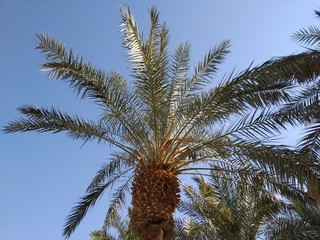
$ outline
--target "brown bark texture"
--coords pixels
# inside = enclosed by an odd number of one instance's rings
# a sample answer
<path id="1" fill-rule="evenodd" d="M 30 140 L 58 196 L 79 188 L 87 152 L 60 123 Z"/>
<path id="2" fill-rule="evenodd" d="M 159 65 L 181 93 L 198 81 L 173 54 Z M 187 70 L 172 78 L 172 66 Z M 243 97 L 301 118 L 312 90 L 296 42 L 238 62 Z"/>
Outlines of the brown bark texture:
<path id="1" fill-rule="evenodd" d="M 162 163 L 154 163 L 150 165 L 139 164 L 136 171 L 132 188 L 132 208 L 131 227 L 137 234 L 141 240 L 172 240 L 174 236 L 174 229 L 173 214 L 180 200 L 180 191 L 178 179 L 176 175 L 166 171 L 166 165 Z"/>

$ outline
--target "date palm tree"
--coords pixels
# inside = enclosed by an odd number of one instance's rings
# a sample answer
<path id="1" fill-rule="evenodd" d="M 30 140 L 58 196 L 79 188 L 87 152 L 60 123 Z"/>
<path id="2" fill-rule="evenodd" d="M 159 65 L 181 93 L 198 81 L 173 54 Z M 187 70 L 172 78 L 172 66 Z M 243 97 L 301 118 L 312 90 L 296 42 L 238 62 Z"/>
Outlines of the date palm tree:
<path id="1" fill-rule="evenodd" d="M 113 240 L 116 238 L 112 238 L 114 237 L 108 235 L 103 231 L 94 231 L 90 233 L 90 240 Z"/>
<path id="2" fill-rule="evenodd" d="M 138 240 L 139 238 L 135 235 L 130 226 L 129 216 L 125 219 L 119 215 L 121 214 L 115 210 L 112 215 L 112 216 L 109 217 L 108 222 L 105 222 L 105 223 L 101 230 L 95 231 L 93 231 L 90 235 L 90 240 Z M 131 214 L 131 210 L 129 208 L 129 215 Z M 112 231 L 115 234 L 111 234 Z"/>
<path id="3" fill-rule="evenodd" d="M 271 240 L 282 239 L 305 240 L 315 240 L 320 239 L 320 208 L 319 204 L 313 205 L 304 202 L 292 201 L 290 208 L 286 211 L 282 212 L 282 214 L 274 216 L 268 224 L 264 230 L 265 235 Z"/>
<path id="4" fill-rule="evenodd" d="M 177 221 L 176 228 L 177 235 L 176 240 L 208 239 L 227 240 L 235 239 L 239 240 L 260 239 L 304 239 L 315 240 L 320 238 L 320 211 L 319 204 L 313 205 L 307 202 L 298 201 L 281 198 L 273 193 L 266 190 L 260 181 L 255 184 L 249 184 L 245 182 L 237 182 L 227 178 L 220 173 L 209 176 L 208 181 L 198 177 L 194 178 L 198 187 L 187 186 L 183 189 L 186 194 L 186 200 L 181 201 L 179 208 L 186 216 L 181 220 Z"/>
<path id="5" fill-rule="evenodd" d="M 264 234 L 264 228 L 273 217 L 287 208 L 286 204 L 264 188 L 263 183 L 259 180 L 253 184 L 249 184 L 245 182 L 239 182 L 226 178 L 225 174 L 215 174 L 210 176 L 207 183 L 203 178 L 196 177 L 197 188 L 195 190 L 191 185 L 184 188 L 187 200 L 181 201 L 179 209 L 187 215 L 184 220 L 177 224 L 177 239 L 207 239 L 248 240 L 260 239 Z"/>
<path id="6" fill-rule="evenodd" d="M 320 127 L 319 96 L 320 84 L 317 72 L 319 71 L 318 63 L 320 60 L 317 54 L 313 58 L 313 64 L 309 64 L 301 63 L 302 69 L 301 73 L 296 78 L 296 82 L 300 89 L 291 102 L 282 107 L 276 117 L 281 119 L 282 122 L 286 122 L 295 125 L 301 126 L 302 125 L 307 127 L 304 130 L 304 135 L 298 142 L 298 149 L 303 152 L 314 154 L 319 158 L 320 142 Z M 307 28 L 303 28 L 293 34 L 292 39 L 305 46 L 307 54 L 318 53 L 320 49 L 320 28 L 313 26 Z M 316 17 L 320 19 L 320 11 L 315 11 Z"/>
<path id="7" fill-rule="evenodd" d="M 240 72 L 233 71 L 220 81 L 213 81 L 219 66 L 229 52 L 230 42 L 226 40 L 210 49 L 202 60 L 194 68 L 190 68 L 190 43 L 181 43 L 170 56 L 168 49 L 168 30 L 166 24 L 159 24 L 159 12 L 154 8 L 149 9 L 151 24 L 149 32 L 144 36 L 140 31 L 129 8 L 125 7 L 121 9 L 122 21 L 122 44 L 128 51 L 128 58 L 131 65 L 133 84 L 129 84 L 126 78 L 118 72 L 105 73 L 66 49 L 63 44 L 43 34 L 38 34 L 39 43 L 37 47 L 47 57 L 42 69 L 47 70 L 50 78 L 56 78 L 68 83 L 81 97 L 90 99 L 102 109 L 101 117 L 97 120 L 88 121 L 79 116 L 67 114 L 55 108 L 41 108 L 25 105 L 17 109 L 24 117 L 8 123 L 4 128 L 5 133 L 33 131 L 40 132 L 66 132 L 69 137 L 86 141 L 95 140 L 112 144 L 118 150 L 110 155 L 110 159 L 97 173 L 90 184 L 86 193 L 72 210 L 65 223 L 64 236 L 68 238 L 102 193 L 120 183 L 113 191 L 110 205 L 107 211 L 106 220 L 126 202 L 126 195 L 131 189 L 132 201 L 131 227 L 141 239 L 172 239 L 174 233 L 173 226 L 173 214 L 180 200 L 180 181 L 178 177 L 184 174 L 205 174 L 209 171 L 222 172 L 237 172 L 245 182 L 258 177 L 271 189 L 292 194 L 298 198 L 308 197 L 302 187 L 307 185 L 319 190 L 318 167 L 314 158 L 280 146 L 265 145 L 263 139 L 267 139 L 285 126 L 281 121 L 273 117 L 272 107 L 291 100 L 290 91 L 295 78 L 300 76 L 302 66 L 313 63 L 314 58 L 320 55 L 316 52 L 309 52 L 293 56 L 272 59 L 264 64 L 255 67 L 251 66 Z M 319 76 L 319 62 L 314 67 L 314 74 Z"/>

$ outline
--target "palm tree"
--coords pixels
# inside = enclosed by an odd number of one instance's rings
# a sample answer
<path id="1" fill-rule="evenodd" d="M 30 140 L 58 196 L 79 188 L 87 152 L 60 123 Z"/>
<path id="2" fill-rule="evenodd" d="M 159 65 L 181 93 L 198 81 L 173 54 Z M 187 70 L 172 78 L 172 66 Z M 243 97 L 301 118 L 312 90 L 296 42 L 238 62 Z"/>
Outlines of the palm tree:
<path id="1" fill-rule="evenodd" d="M 208 183 L 202 178 L 195 178 L 197 185 L 197 190 L 190 186 L 185 187 L 185 191 L 188 201 L 182 201 L 179 209 L 188 216 L 177 226 L 177 239 L 207 239 L 246 240 L 260 239 L 264 234 L 264 227 L 275 215 L 279 214 L 282 210 L 287 208 L 286 204 L 264 188 L 263 183 L 258 180 L 254 185 L 242 182 L 237 182 L 229 179 L 223 174 L 214 174 L 209 177 Z"/>
<path id="2" fill-rule="evenodd" d="M 108 161 L 97 173 L 89 186 L 85 195 L 72 210 L 65 223 L 64 236 L 69 237 L 103 192 L 121 182 L 114 191 L 105 221 L 126 202 L 126 194 L 131 188 L 132 198 L 132 209 L 131 228 L 143 239 L 172 239 L 174 233 L 172 216 L 180 201 L 180 181 L 178 177 L 183 174 L 206 174 L 212 170 L 216 172 L 237 172 L 243 180 L 249 182 L 258 177 L 271 189 L 292 194 L 303 199 L 307 196 L 302 187 L 311 185 L 319 189 L 318 167 L 313 156 L 302 155 L 298 152 L 282 147 L 264 145 L 263 139 L 267 139 L 285 126 L 277 119 L 273 118 L 272 107 L 290 101 L 290 89 L 295 78 L 303 71 L 298 63 L 311 64 L 318 52 L 310 52 L 278 59 L 273 59 L 257 67 L 250 67 L 238 73 L 234 71 L 219 82 L 212 83 L 213 78 L 229 51 L 230 42 L 226 40 L 209 50 L 205 56 L 192 71 L 190 67 L 190 46 L 187 42 L 180 44 L 171 56 L 168 52 L 168 30 L 166 24 L 159 24 L 159 14 L 155 7 L 150 9 L 151 26 L 146 38 L 140 31 L 128 7 L 123 7 L 121 11 L 122 19 L 122 44 L 128 51 L 128 58 L 131 64 L 133 84 L 129 84 L 125 77 L 116 72 L 105 73 L 64 48 L 63 44 L 43 34 L 38 34 L 39 43 L 37 47 L 47 58 L 42 67 L 49 72 L 49 78 L 56 78 L 66 82 L 83 98 L 88 98 L 94 101 L 102 111 L 101 117 L 96 121 L 87 121 L 76 115 L 70 115 L 55 108 L 41 108 L 25 105 L 17 109 L 25 117 L 8 123 L 4 128 L 5 133 L 30 131 L 45 132 L 66 132 L 69 137 L 86 141 L 91 140 L 110 143 L 117 148 Z M 313 65 L 315 74 L 320 75 L 318 65 Z"/>
<path id="3" fill-rule="evenodd" d="M 138 240 L 138 237 L 135 235 L 130 227 L 129 220 L 125 219 L 121 217 L 119 212 L 115 211 L 109 218 L 107 223 L 106 221 L 102 229 L 98 231 L 93 231 L 90 235 L 90 239 L 93 240 L 117 240 L 115 239 L 122 240 Z M 115 237 L 112 233 L 111 235 L 112 230 L 116 233 Z M 130 216 L 132 210 L 128 210 Z"/>
<path id="4" fill-rule="evenodd" d="M 265 235 L 271 240 L 276 239 L 281 239 L 304 240 L 313 240 L 320 239 L 320 208 L 319 204 L 315 205 L 311 205 L 307 203 L 297 202 L 299 201 L 293 201 L 293 202 L 288 210 L 274 216 L 265 228 L 264 231 Z"/>
<path id="5" fill-rule="evenodd" d="M 306 126 L 305 134 L 298 142 L 298 149 L 303 152 L 314 154 L 319 158 L 320 142 L 320 127 L 319 96 L 320 84 L 317 72 L 319 71 L 319 62 L 320 60 L 318 55 L 320 43 L 320 28 L 310 26 L 308 29 L 304 28 L 293 34 L 292 39 L 305 46 L 306 50 L 306 54 L 315 54 L 313 57 L 313 64 L 308 64 L 301 62 L 302 69 L 301 73 L 297 75 L 296 80 L 298 86 L 297 90 L 298 94 L 293 98 L 291 102 L 282 107 L 279 113 L 275 116 L 282 119 L 282 122 L 286 122 L 295 125 L 302 126 L 300 125 Z M 315 11 L 315 15 L 320 19 L 320 12 Z"/>
<path id="6" fill-rule="evenodd" d="M 320 211 L 319 204 L 312 205 L 307 202 L 296 201 L 282 198 L 266 190 L 260 183 L 252 185 L 247 183 L 233 181 L 223 174 L 210 175 L 208 183 L 202 178 L 196 177 L 197 189 L 195 189 L 191 186 L 185 186 L 184 191 L 188 200 L 181 201 L 179 208 L 186 216 L 176 224 L 177 240 L 200 239 L 220 240 L 225 239 L 249 240 L 250 239 L 278 239 L 315 240 L 320 238 Z"/>
<path id="7" fill-rule="evenodd" d="M 115 240 L 115 238 L 112 238 L 114 237 L 108 235 L 103 231 L 94 231 L 90 233 L 90 240 Z"/>

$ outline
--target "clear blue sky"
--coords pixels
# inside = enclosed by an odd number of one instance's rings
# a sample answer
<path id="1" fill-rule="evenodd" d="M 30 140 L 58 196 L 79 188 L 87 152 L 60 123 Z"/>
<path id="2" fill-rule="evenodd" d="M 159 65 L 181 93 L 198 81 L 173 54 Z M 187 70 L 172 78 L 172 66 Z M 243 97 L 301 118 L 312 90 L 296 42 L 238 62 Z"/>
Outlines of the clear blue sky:
<path id="1" fill-rule="evenodd" d="M 256 65 L 274 56 L 286 55 L 301 51 L 300 47 L 290 40 L 290 36 L 300 28 L 312 25 L 320 26 L 320 21 L 314 18 L 313 10 L 320 9 L 320 2 L 316 0 L 280 0 L 259 1 L 255 0 L 193 1 L 108 1 L 104 0 L 88 1 L 71 0 L 67 1 L 13 0 L 0 0 L 0 126 L 17 117 L 16 107 L 25 104 L 31 104 L 48 107 L 55 106 L 66 112 L 79 114 L 88 119 L 95 119 L 99 113 L 96 105 L 80 101 L 68 86 L 62 82 L 46 79 L 46 74 L 39 71 L 43 59 L 40 53 L 34 50 L 37 43 L 34 33 L 44 32 L 62 41 L 69 47 L 100 68 L 128 73 L 125 51 L 121 46 L 119 5 L 125 3 L 129 5 L 139 23 L 141 29 L 146 29 L 149 23 L 147 8 L 155 4 L 161 12 L 161 17 L 169 26 L 171 39 L 170 44 L 172 50 L 182 41 L 189 41 L 192 46 L 192 59 L 194 64 L 201 59 L 208 49 L 223 39 L 231 39 L 232 44 L 231 53 L 222 68 L 221 73 L 229 72 L 235 67 L 240 70 L 249 65 L 253 59 Z M 82 142 L 69 139 L 63 134 L 44 134 L 30 133 L 5 135 L 0 132 L 0 239 L 13 240 L 35 240 L 39 239 L 54 240 L 62 239 L 61 234 L 64 221 L 74 203 L 83 195 L 88 184 L 102 163 L 108 159 L 108 145 L 98 145 L 94 142 L 90 142 L 80 149 Z M 90 231 L 101 228 L 107 206 L 108 198 L 107 193 L 87 216 L 71 238 L 73 240 L 86 240 Z"/>

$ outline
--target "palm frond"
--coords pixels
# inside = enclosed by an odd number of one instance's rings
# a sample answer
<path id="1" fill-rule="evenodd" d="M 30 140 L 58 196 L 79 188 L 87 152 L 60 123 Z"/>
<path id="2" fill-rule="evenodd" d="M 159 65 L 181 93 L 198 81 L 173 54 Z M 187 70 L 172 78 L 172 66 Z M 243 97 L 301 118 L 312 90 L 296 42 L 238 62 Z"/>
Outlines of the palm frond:
<path id="1" fill-rule="evenodd" d="M 255 69 L 251 75 L 251 79 L 255 79 L 258 81 L 269 81 L 270 83 L 277 82 L 280 84 L 287 83 L 287 84 L 296 82 L 300 83 L 311 82 L 318 76 L 320 75 L 320 63 L 319 59 L 320 55 L 318 51 L 313 50 L 309 50 L 299 54 L 295 54 L 287 56 L 279 57 L 269 60 L 257 67 Z"/>
<path id="2" fill-rule="evenodd" d="M 212 78 L 213 75 L 217 72 L 218 68 L 218 66 L 222 63 L 225 58 L 226 55 L 230 52 L 229 49 L 231 45 L 229 40 L 224 40 L 226 41 L 223 41 L 215 47 L 209 50 L 209 51 L 205 56 L 203 61 L 199 63 L 197 67 L 195 68 L 193 76 L 192 76 L 190 81 L 188 84 L 188 92 L 193 92 L 202 89 L 204 85 L 210 82 Z"/>
<path id="3" fill-rule="evenodd" d="M 307 29 L 303 28 L 293 34 L 292 39 L 298 42 L 299 43 L 305 44 L 307 46 L 312 46 L 316 45 L 318 48 L 320 45 L 320 29 L 312 26 Z"/>
<path id="4" fill-rule="evenodd" d="M 96 70 L 93 65 L 84 63 L 82 59 L 73 55 L 72 50 L 68 53 L 63 47 L 61 43 L 44 35 L 38 35 L 40 42 L 37 48 L 46 53 L 47 62 L 43 64 L 43 69 L 49 71 L 49 77 L 60 79 L 69 83 L 71 87 L 84 97 L 88 97 L 98 103 L 106 111 L 105 116 L 108 116 L 109 123 L 110 127 L 114 122 L 118 123 L 112 128 L 122 130 L 131 136 L 131 138 L 136 145 L 141 145 L 142 140 L 137 138 L 138 134 L 134 134 L 137 125 L 137 121 L 140 121 L 138 112 L 141 105 L 136 95 L 131 93 L 127 87 L 127 82 L 121 74 L 114 72 L 107 74 L 100 70 Z"/>
<path id="5" fill-rule="evenodd" d="M 128 169 L 110 177 L 107 181 L 101 184 L 94 184 L 96 185 L 91 184 L 91 185 L 87 192 L 85 196 L 81 198 L 81 199 L 72 210 L 68 217 L 65 223 L 63 235 L 67 238 L 71 237 L 70 236 L 81 221 L 85 216 L 90 208 L 94 206 L 96 202 L 102 195 L 107 188 L 112 189 L 115 183 L 116 183 L 121 179 L 123 179 L 127 177 L 132 168 Z M 124 192 L 129 190 L 128 186 L 131 182 L 132 178 L 132 173 L 127 182 L 116 190 L 115 194 L 113 194 L 113 204 L 111 204 L 108 213 L 110 214 L 116 207 L 120 207 L 118 205 L 124 202 Z"/>
<path id="6" fill-rule="evenodd" d="M 116 238 L 115 238 L 109 234 L 108 235 L 105 231 L 101 230 L 97 230 L 99 231 L 94 231 L 90 233 L 90 240 L 116 240 Z"/>
<path id="7" fill-rule="evenodd" d="M 320 184 L 319 171 L 319 165 L 314 156 L 300 153 L 297 151 L 287 149 L 283 146 L 278 147 L 261 145 L 260 142 L 249 142 L 244 140 L 240 141 L 239 139 L 233 140 L 231 137 L 226 143 L 225 139 L 221 142 L 217 140 L 207 144 L 207 150 L 199 152 L 200 156 L 183 163 L 179 168 L 181 173 L 186 173 L 196 171 L 200 172 L 193 174 L 206 175 L 213 170 L 218 173 L 223 171 L 232 175 L 237 176 L 236 180 L 243 179 L 241 180 L 249 183 L 259 178 L 269 190 L 291 196 L 294 198 L 306 201 L 306 200 L 314 202 L 319 195 Z M 200 163 L 206 164 L 206 166 L 199 166 Z M 190 163 L 198 164 L 191 167 Z"/>
<path id="8" fill-rule="evenodd" d="M 320 215 L 319 204 L 313 205 L 304 202 L 298 201 L 293 201 L 289 204 L 290 208 L 288 210 L 283 212 L 279 215 L 275 215 L 268 224 L 265 229 L 266 236 L 267 236 L 271 239 L 277 239 L 281 238 L 292 239 L 318 239 L 320 236 L 320 230 L 319 226 L 320 220 Z"/>
<path id="9" fill-rule="evenodd" d="M 193 189 L 189 187 L 185 188 L 185 192 L 184 192 L 189 199 L 191 203 L 184 202 L 183 201 L 179 209 L 190 216 L 195 220 L 200 221 L 200 223 L 206 223 L 214 229 L 222 223 L 227 225 L 233 222 L 233 217 L 230 213 L 227 208 L 224 208 L 219 200 L 215 194 L 207 197 L 202 196 L 200 193 Z M 211 214 L 217 217 L 211 221 L 208 218 Z"/>
<path id="10" fill-rule="evenodd" d="M 88 122 L 77 116 L 71 116 L 58 110 L 53 108 L 49 109 L 45 108 L 40 108 L 33 106 L 24 105 L 18 108 L 19 112 L 27 117 L 16 120 L 9 123 L 3 128 L 6 133 L 19 132 L 33 131 L 42 132 L 51 132 L 56 133 L 61 131 L 65 131 L 71 137 L 75 139 L 81 139 L 85 140 L 90 139 L 98 139 L 98 141 L 108 141 L 113 134 L 104 129 L 103 129 L 97 124 L 92 121 Z"/>
<path id="11" fill-rule="evenodd" d="M 244 139 L 250 143 L 250 141 L 261 141 L 261 139 L 270 140 L 270 137 L 274 137 L 275 133 L 279 134 L 281 130 L 287 129 L 283 122 L 278 119 L 273 117 L 274 112 L 273 112 L 269 108 L 259 111 L 255 111 L 251 113 L 245 114 L 241 117 L 230 124 L 225 130 L 224 135 L 227 136 L 232 137 L 236 139 Z"/>
<path id="12" fill-rule="evenodd" d="M 139 32 L 133 17 L 129 9 L 127 8 L 121 8 L 121 12 L 123 21 L 121 25 L 124 27 L 122 31 L 123 35 L 122 37 L 124 46 L 128 49 L 129 60 L 132 64 L 133 73 L 136 80 L 137 92 L 146 105 L 146 110 L 150 115 L 150 125 L 156 140 L 159 133 L 159 126 L 164 124 L 159 123 L 159 116 L 161 116 L 161 112 L 162 106 L 165 102 L 165 97 L 167 90 L 167 77 L 166 79 L 168 58 L 167 50 L 168 40 L 168 31 L 165 25 L 159 24 L 158 13 L 155 7 L 150 9 L 151 26 L 150 29 L 149 38 L 144 41 L 141 34 Z"/>
<path id="13" fill-rule="evenodd" d="M 165 86 L 165 80 L 163 74 L 167 59 L 167 42 L 168 34 L 166 28 L 158 23 L 158 11 L 154 8 L 150 9 L 151 24 L 149 38 L 144 42 L 132 15 L 129 8 L 120 8 L 123 20 L 121 26 L 123 26 L 122 32 L 123 34 L 122 38 L 124 46 L 128 49 L 129 55 L 129 60 L 132 64 L 133 71 L 137 80 L 137 85 L 140 94 L 142 94 L 146 102 L 155 104 L 154 102 L 159 95 L 159 94 L 163 94 L 163 89 Z"/>
<path id="14" fill-rule="evenodd" d="M 186 42 L 186 43 L 180 43 L 172 57 L 172 62 L 170 70 L 170 76 L 172 80 L 171 91 L 173 95 L 180 93 L 180 96 L 183 90 L 186 90 L 186 81 L 189 68 L 190 56 L 190 44 Z"/>
<path id="15" fill-rule="evenodd" d="M 131 210 L 129 207 L 128 211 L 129 217 L 123 218 L 119 208 L 116 209 L 118 210 L 113 211 L 108 217 L 105 221 L 104 225 L 102 229 L 98 231 L 94 231 L 91 235 L 93 235 L 96 233 L 97 237 L 101 237 L 101 239 L 97 238 L 96 240 L 111 240 L 115 239 L 124 240 L 138 240 L 138 238 L 132 230 L 131 231 L 130 224 L 130 218 Z M 96 239 L 92 239 L 90 240 L 94 240 Z M 112 232 L 112 237 L 111 235 Z"/>
<path id="16" fill-rule="evenodd" d="M 304 193 L 304 187 L 309 187 L 313 189 L 315 195 L 319 194 L 320 185 L 319 170 L 319 165 L 314 157 L 307 154 L 301 154 L 296 151 L 288 149 L 263 146 L 253 146 L 248 148 L 246 147 L 238 149 L 239 152 L 235 154 L 249 157 L 246 161 L 250 162 L 251 166 L 259 170 L 261 177 L 270 174 L 268 178 L 265 179 L 266 185 L 268 181 L 276 187 L 282 185 L 283 187 L 287 186 L 290 188 L 295 189 L 307 198 L 314 198 L 315 196 L 307 196 L 308 194 Z"/>
<path id="17" fill-rule="evenodd" d="M 172 61 L 170 71 L 170 76 L 172 84 L 170 85 L 172 94 L 182 93 L 183 90 L 186 90 L 186 82 L 189 68 L 190 60 L 190 44 L 187 42 L 183 43 L 180 43 L 172 56 Z M 175 91 L 173 90 L 176 89 Z"/>
<path id="18" fill-rule="evenodd" d="M 131 62 L 131 66 L 134 73 L 138 76 L 142 75 L 143 71 L 145 71 L 146 67 L 147 58 L 145 54 L 145 48 L 142 34 L 139 33 L 138 27 L 132 14 L 128 7 L 120 7 L 121 17 L 122 15 L 122 21 L 121 26 L 124 28 L 121 30 L 122 34 L 122 42 L 124 47 L 128 49 L 129 61 Z"/>
<path id="19" fill-rule="evenodd" d="M 190 130 L 198 127 L 202 127 L 212 125 L 217 122 L 224 122 L 229 120 L 231 116 L 242 115 L 252 111 L 252 107 L 262 109 L 266 107 L 279 104 L 288 101 L 290 98 L 289 92 L 290 88 L 288 83 L 283 82 L 283 84 L 276 82 L 274 84 L 266 82 L 257 82 L 249 77 L 253 70 L 247 69 L 247 70 L 232 78 L 220 84 L 212 89 L 208 92 L 195 97 L 190 101 L 183 105 L 183 108 L 179 109 L 176 114 L 178 119 L 181 121 L 176 124 L 183 126 L 182 127 L 179 133 L 180 134 L 186 129 Z M 263 113 L 268 113 L 268 111 L 264 111 Z M 261 114 L 261 119 L 263 118 Z"/>
<path id="20" fill-rule="evenodd" d="M 167 124 L 169 129 L 174 128 L 175 120 L 175 114 L 177 110 L 181 104 L 186 104 L 183 101 L 187 86 L 187 76 L 189 68 L 190 56 L 190 43 L 181 43 L 177 48 L 174 53 L 172 57 L 173 58 L 171 67 L 170 72 L 171 83 L 169 87 L 168 96 L 168 103 L 169 107 Z"/>
<path id="21" fill-rule="evenodd" d="M 300 91 L 299 90 L 299 94 L 293 97 L 290 102 L 287 103 L 282 106 L 276 111 L 274 113 L 274 119 L 278 119 L 280 121 L 285 124 L 289 124 L 291 125 L 298 126 L 302 124 L 308 125 L 312 123 L 317 117 L 317 111 L 319 99 L 318 92 L 318 84 L 312 84 L 307 86 Z"/>
<path id="22" fill-rule="evenodd" d="M 63 80 L 68 82 L 72 88 L 76 90 L 79 95 L 82 91 L 82 97 L 89 97 L 96 101 L 105 102 L 110 94 L 111 91 L 117 90 L 117 91 L 126 89 L 127 82 L 119 73 L 111 73 L 108 75 L 102 71 L 97 69 L 90 63 L 84 63 L 83 59 L 74 55 L 72 50 L 67 51 L 61 42 L 56 41 L 55 39 L 43 34 L 38 34 L 39 43 L 37 47 L 41 52 L 45 53 L 46 59 L 47 60 L 42 66 L 44 71 L 49 71 L 49 77 Z"/>
<path id="23" fill-rule="evenodd" d="M 266 230 L 266 234 L 268 237 L 268 239 L 276 240 L 277 239 L 282 239 L 305 240 L 314 240 L 319 239 L 320 235 L 320 233 L 319 235 L 320 229 L 316 226 L 310 226 L 308 222 L 304 219 L 302 219 L 297 216 L 295 218 L 294 216 L 290 218 L 278 217 L 277 217 L 271 222 Z"/>
<path id="24" fill-rule="evenodd" d="M 126 204 L 126 194 L 130 189 L 133 177 L 134 176 L 129 176 L 126 181 L 119 187 L 116 190 L 112 195 L 111 201 L 105 217 L 104 224 L 104 229 L 108 227 L 111 223 L 112 224 L 113 219 L 118 212 L 121 207 Z"/>
<path id="25" fill-rule="evenodd" d="M 89 209 L 93 207 L 98 199 L 102 196 L 101 195 L 109 185 L 109 183 L 104 184 L 100 185 L 97 186 L 89 192 L 83 197 L 81 199 L 77 204 L 72 210 L 70 215 L 68 216 L 64 226 L 63 233 L 64 238 L 69 238 L 72 233 L 73 233 L 75 229 L 80 223 L 87 213 Z"/>
<path id="26" fill-rule="evenodd" d="M 39 39 L 39 43 L 35 49 L 39 49 L 43 54 L 44 52 L 47 60 L 57 61 L 67 61 L 69 57 L 68 53 L 62 43 L 55 41 L 52 37 L 51 39 L 48 35 L 42 34 L 35 34 L 35 36 Z M 73 55 L 71 49 L 69 53 L 72 57 Z"/>
<path id="27" fill-rule="evenodd" d="M 320 151 L 320 126 L 319 122 L 316 122 L 314 123 L 304 131 L 304 135 L 299 141 L 298 149 L 302 152 L 313 154 L 319 157 Z"/>
<path id="28" fill-rule="evenodd" d="M 98 185 L 104 183 L 106 179 L 125 172 L 129 169 L 132 168 L 135 163 L 131 156 L 129 156 L 126 154 L 113 154 L 113 158 L 107 163 L 102 165 L 101 169 L 98 171 L 90 184 L 87 189 L 87 191 L 91 191 L 93 189 Z"/>

